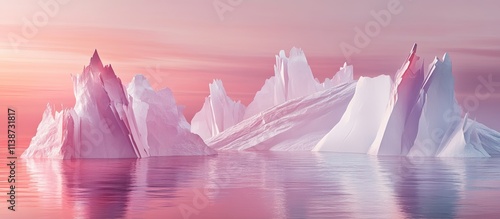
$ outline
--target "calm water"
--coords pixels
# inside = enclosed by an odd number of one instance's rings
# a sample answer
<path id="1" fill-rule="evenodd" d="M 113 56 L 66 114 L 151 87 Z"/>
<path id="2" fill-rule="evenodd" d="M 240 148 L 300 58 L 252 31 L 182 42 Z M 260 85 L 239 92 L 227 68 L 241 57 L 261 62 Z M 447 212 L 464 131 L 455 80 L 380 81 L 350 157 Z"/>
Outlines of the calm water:
<path id="1" fill-rule="evenodd" d="M 240 218 L 462 218 L 500 218 L 500 158 L 478 159 L 445 159 L 382 157 L 347 154 L 296 152 L 229 152 L 210 157 L 170 157 L 139 159 L 56 161 L 50 160 L 18 160 L 17 171 L 16 212 L 7 211 L 7 189 L 5 159 L 2 160 L 0 189 L 2 196 L 0 218 Z"/>

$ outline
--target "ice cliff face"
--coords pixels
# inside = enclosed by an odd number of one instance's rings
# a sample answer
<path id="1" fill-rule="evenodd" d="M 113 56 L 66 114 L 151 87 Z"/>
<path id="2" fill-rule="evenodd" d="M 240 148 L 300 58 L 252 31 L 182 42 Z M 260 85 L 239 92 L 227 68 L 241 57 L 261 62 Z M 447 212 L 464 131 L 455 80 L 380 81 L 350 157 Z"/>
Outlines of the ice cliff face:
<path id="1" fill-rule="evenodd" d="M 370 148 L 369 154 L 390 155 L 397 155 L 401 154 L 403 149 L 401 143 L 407 140 L 403 136 L 403 132 L 407 129 L 414 128 L 417 124 L 411 123 L 415 121 L 411 116 L 418 116 L 410 113 L 413 107 L 417 102 L 419 94 L 419 90 L 423 82 L 424 74 L 422 66 L 419 62 L 419 58 L 416 54 L 417 47 L 415 43 L 407 60 L 395 75 L 395 82 L 392 86 L 391 98 L 385 113 L 382 117 L 382 121 L 378 130 L 375 139 Z"/>
<path id="2" fill-rule="evenodd" d="M 374 78 L 361 77 L 357 82 L 353 97 L 339 122 L 322 138 L 314 148 L 313 151 L 329 151 L 338 152 L 361 153 L 367 153 L 368 149 L 375 138 L 382 119 L 390 100 L 391 90 L 390 90 L 392 82 L 390 77 L 386 75 L 382 75 Z"/>
<path id="3" fill-rule="evenodd" d="M 224 88 L 221 80 L 214 80 L 209 86 L 210 94 L 205 100 L 202 110 L 195 114 L 191 122 L 191 131 L 204 139 L 208 139 L 218 134 L 228 128 L 242 121 L 246 107 L 238 101 L 238 102 L 233 101 L 230 97 L 228 97 Z"/>
<path id="4" fill-rule="evenodd" d="M 96 51 L 91 59 L 89 66 L 85 67 L 82 74 L 73 76 L 74 90 L 76 101 L 75 107 L 58 112 L 53 115 L 52 108 L 48 106 L 38 127 L 36 136 L 32 140 L 28 149 L 23 153 L 22 157 L 71 159 L 72 158 L 136 158 L 152 156 L 191 155 L 203 155 L 214 154 L 215 151 L 207 147 L 200 137 L 190 132 L 189 125 L 186 121 L 169 90 L 154 91 L 142 76 L 136 76 L 129 86 L 128 91 L 124 88 L 121 81 L 115 74 L 111 66 L 104 67 Z"/>
<path id="5" fill-rule="evenodd" d="M 418 124 L 414 125 L 415 131 L 412 139 L 407 144 L 407 148 L 412 147 L 404 153 L 411 156 L 435 156 L 443 139 L 445 133 L 452 125 L 456 125 L 454 121 L 460 120 L 462 113 L 460 108 L 456 100 L 454 92 L 454 80 L 452 74 L 451 58 L 446 53 L 441 61 L 436 57 L 430 67 L 430 71 L 423 85 L 420 90 L 420 95 L 418 104 L 413 107 L 418 116 Z"/>
<path id="6" fill-rule="evenodd" d="M 419 122 L 415 129 L 417 130 L 412 146 L 406 155 L 411 156 L 428 156 L 451 157 L 489 157 L 490 155 L 482 146 L 490 147 L 489 143 L 482 143 L 479 135 L 496 135 L 492 129 L 486 132 L 480 130 L 474 121 L 468 119 L 468 115 L 462 116 L 462 112 L 456 100 L 454 90 L 454 81 L 452 73 L 452 67 L 451 58 L 446 53 L 441 60 L 436 57 L 430 67 L 430 71 L 420 91 L 419 104 L 415 106 L 417 112 L 420 112 Z M 495 154 L 494 150 L 490 153 Z"/>

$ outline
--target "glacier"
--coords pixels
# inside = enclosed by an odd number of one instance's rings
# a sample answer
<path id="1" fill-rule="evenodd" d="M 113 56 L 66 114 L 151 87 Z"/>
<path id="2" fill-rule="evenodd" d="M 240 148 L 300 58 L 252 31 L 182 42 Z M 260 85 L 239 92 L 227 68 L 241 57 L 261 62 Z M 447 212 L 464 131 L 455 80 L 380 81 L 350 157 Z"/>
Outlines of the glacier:
<path id="1" fill-rule="evenodd" d="M 216 151 L 208 147 L 199 136 L 190 132 L 190 126 L 182 113 L 182 108 L 177 106 L 170 90 L 164 89 L 157 92 L 152 89 L 143 76 L 139 75 L 134 78 L 126 89 L 116 75 L 111 65 L 103 65 L 96 50 L 88 66 L 86 66 L 81 74 L 73 76 L 74 92 L 76 102 L 74 107 L 54 113 L 52 108 L 49 104 L 44 113 L 36 134 L 32 139 L 29 146 L 20 157 L 27 158 L 52 158 L 61 159 L 84 158 L 139 158 L 153 156 L 200 155 L 216 154 Z"/>

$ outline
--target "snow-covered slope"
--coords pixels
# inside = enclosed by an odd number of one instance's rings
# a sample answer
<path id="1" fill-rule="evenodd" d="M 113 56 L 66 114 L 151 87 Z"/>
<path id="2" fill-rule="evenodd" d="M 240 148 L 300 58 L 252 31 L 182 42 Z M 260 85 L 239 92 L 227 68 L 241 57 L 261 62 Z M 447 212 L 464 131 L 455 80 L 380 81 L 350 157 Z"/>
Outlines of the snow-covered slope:
<path id="1" fill-rule="evenodd" d="M 66 109 L 53 115 L 52 108 L 48 106 L 38 127 L 37 134 L 33 138 L 28 149 L 23 153 L 22 157 L 51 158 L 69 159 L 74 158 L 132 158 L 154 156 L 181 155 L 203 155 L 214 154 L 215 151 L 207 147 L 199 136 L 190 133 L 189 126 L 169 90 L 162 90 L 157 93 L 151 89 L 143 77 L 139 76 L 134 79 L 129 87 L 129 93 L 125 90 L 120 79 L 116 76 L 111 66 L 104 67 L 96 51 L 91 59 L 89 66 L 85 67 L 82 74 L 73 76 L 74 90 L 76 101 L 74 108 Z"/>
<path id="2" fill-rule="evenodd" d="M 314 77 L 303 50 L 293 47 L 290 51 L 289 57 L 286 57 L 285 53 L 282 49 L 276 57 L 276 63 L 274 67 L 275 75 L 265 81 L 264 86 L 256 94 L 253 101 L 250 103 L 245 112 L 244 119 L 248 118 L 272 107 L 283 103 L 289 100 L 306 96 L 322 90 L 330 88 L 343 83 L 348 83 L 353 81 L 353 67 L 345 64 L 334 76 L 332 79 L 326 79 L 324 83 L 320 83 Z"/>
<path id="3" fill-rule="evenodd" d="M 382 116 L 386 110 L 390 97 L 391 78 L 386 75 L 382 75 L 375 78 L 371 78 L 361 77 L 357 83 L 354 95 L 341 119 L 328 134 L 324 136 L 312 151 L 329 151 L 340 152 L 363 153 L 367 153 L 369 148 L 375 137 L 381 121 Z"/>
<path id="4" fill-rule="evenodd" d="M 345 110 L 354 93 L 355 82 L 342 84 L 301 98 L 297 98 L 271 108 L 249 118 L 235 125 L 206 141 L 207 145 L 215 149 L 222 150 L 267 150 L 278 151 L 301 150 L 310 151 L 323 136 L 337 124 Z"/>
<path id="5" fill-rule="evenodd" d="M 191 131 L 204 139 L 210 138 L 218 134 L 228 128 L 242 121 L 246 108 L 240 101 L 236 102 L 229 97 L 227 95 L 221 80 L 214 80 L 209 86 L 210 94 L 205 100 L 204 104 L 201 110 L 195 114 L 191 122 Z"/>

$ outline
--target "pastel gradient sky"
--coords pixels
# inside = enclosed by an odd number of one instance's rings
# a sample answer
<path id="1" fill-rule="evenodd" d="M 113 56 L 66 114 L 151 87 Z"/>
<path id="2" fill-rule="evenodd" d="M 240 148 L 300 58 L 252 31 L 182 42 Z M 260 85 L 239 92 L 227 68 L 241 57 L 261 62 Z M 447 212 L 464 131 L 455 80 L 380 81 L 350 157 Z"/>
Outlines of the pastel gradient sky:
<path id="1" fill-rule="evenodd" d="M 213 5 L 214 0 L 122 1 L 115 0 L 95 1 L 65 0 L 49 18 L 46 24 L 38 25 L 36 33 L 29 35 L 23 34 L 24 19 L 30 20 L 45 12 L 37 0 L 25 1 L 4 1 L 0 10 L 0 90 L 2 111 L 8 106 L 17 108 L 19 137 L 24 140 L 20 147 L 26 147 L 35 132 L 46 104 L 54 104 L 58 110 L 75 104 L 70 75 L 80 73 L 96 48 L 105 64 L 112 64 L 118 76 L 127 84 L 136 73 L 145 74 L 156 88 L 168 87 L 172 89 L 178 103 L 186 106 L 185 114 L 189 121 L 200 108 L 208 91 L 208 84 L 215 78 L 222 79 L 229 96 L 248 104 L 267 78 L 273 75 L 274 56 L 281 48 L 287 51 L 294 46 L 303 48 L 315 75 L 321 81 L 326 77 L 331 77 L 346 60 L 340 48 L 342 42 L 353 44 L 356 26 L 363 29 L 367 23 L 374 20 L 370 12 L 388 9 L 388 3 L 395 0 L 359 1 L 339 0 L 295 1 L 277 0 L 242 0 L 240 5 L 230 6 L 232 10 L 224 13 L 224 20 L 220 19 Z M 355 77 L 394 73 L 399 68 L 414 42 L 419 44 L 419 53 L 426 61 L 427 66 L 436 55 L 440 57 L 447 51 L 452 58 L 457 96 L 461 105 L 475 103 L 473 107 L 469 106 L 470 116 L 500 131 L 500 63 L 500 17 L 498 1 L 465 1 L 399 0 L 401 13 L 392 15 L 389 23 L 358 53 L 351 56 L 350 63 L 354 65 Z M 490 78 L 497 83 L 485 98 L 478 99 L 474 92 L 481 84 L 479 77 Z M 9 38 L 13 33 L 27 40 L 16 47 Z"/>

